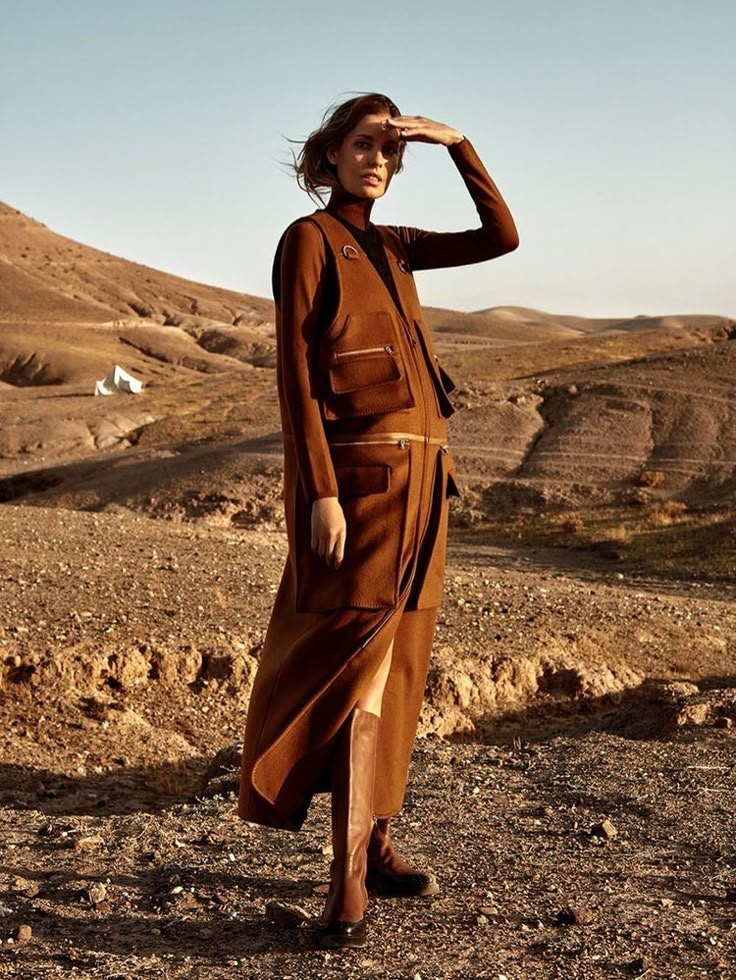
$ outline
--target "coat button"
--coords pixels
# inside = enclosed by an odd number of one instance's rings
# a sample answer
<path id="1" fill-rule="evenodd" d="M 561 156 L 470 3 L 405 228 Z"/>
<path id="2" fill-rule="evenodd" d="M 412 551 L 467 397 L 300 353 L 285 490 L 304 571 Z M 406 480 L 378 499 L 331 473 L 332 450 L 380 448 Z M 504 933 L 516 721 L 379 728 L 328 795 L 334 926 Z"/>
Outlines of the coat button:
<path id="1" fill-rule="evenodd" d="M 341 251 L 343 256 L 348 259 L 355 259 L 359 258 L 359 253 L 357 249 L 353 246 L 349 244 L 342 245 Z"/>
<path id="2" fill-rule="evenodd" d="M 398 267 L 402 272 L 407 273 L 411 271 L 408 263 L 401 257 L 397 262 Z"/>

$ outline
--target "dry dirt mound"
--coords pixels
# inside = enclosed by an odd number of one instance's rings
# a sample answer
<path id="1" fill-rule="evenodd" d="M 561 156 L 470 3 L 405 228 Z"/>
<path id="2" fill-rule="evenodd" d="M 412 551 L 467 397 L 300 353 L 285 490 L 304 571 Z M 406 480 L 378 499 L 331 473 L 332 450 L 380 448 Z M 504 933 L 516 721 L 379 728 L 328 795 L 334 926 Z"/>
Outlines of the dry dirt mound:
<path id="1" fill-rule="evenodd" d="M 541 508 L 553 506 L 583 507 L 596 502 L 633 502 L 640 488 L 664 500 L 674 497 L 696 507 L 729 501 L 736 484 L 736 343 L 723 341 L 696 348 L 632 359 L 624 362 L 550 372 L 545 378 L 500 382 L 466 382 L 452 395 L 462 411 L 452 419 L 454 451 L 470 498 L 475 497 L 480 512 L 491 518 L 516 512 L 522 507 Z"/>
<path id="2" fill-rule="evenodd" d="M 6 505 L 0 509 L 5 559 L 0 634 L 0 688 L 14 695 L 6 707 L 14 713 L 16 698 L 24 689 L 67 700 L 124 694 L 127 704 L 165 705 L 165 698 L 214 697 L 208 711 L 226 713 L 232 697 L 246 698 L 253 664 L 265 631 L 269 610 L 287 556 L 284 530 L 252 530 L 253 520 L 233 521 L 226 511 L 198 523 L 152 520 L 118 509 L 108 514 Z M 438 621 L 435 647 L 420 734 L 480 738 L 522 725 L 528 733 L 551 725 L 593 728 L 597 719 L 626 728 L 618 709 L 635 714 L 626 724 L 649 715 L 652 702 L 660 703 L 659 687 L 677 679 L 700 685 L 686 694 L 727 687 L 723 666 L 732 660 L 736 622 L 731 592 L 691 588 L 669 596 L 651 585 L 593 574 L 588 581 L 493 551 L 458 550 L 451 540 L 445 599 Z M 699 721 L 715 720 L 712 711 Z"/>
<path id="3" fill-rule="evenodd" d="M 452 394 L 458 409 L 450 423 L 450 440 L 457 462 L 463 498 L 453 512 L 453 521 L 466 524 L 532 513 L 615 504 L 625 506 L 650 501 L 675 502 L 693 510 L 728 503 L 736 486 L 736 398 L 736 343 L 723 341 L 683 350 L 594 367 L 559 370 L 539 379 L 465 382 Z M 275 436 L 280 422 L 272 369 L 251 369 L 237 362 L 234 371 L 216 373 L 207 381 L 199 380 L 209 365 L 187 361 L 187 343 L 203 353 L 185 333 L 179 357 L 155 361 L 163 377 L 152 377 L 144 396 L 104 399 L 11 400 L 0 448 L 7 459 L 3 499 L 17 499 L 32 492 L 35 478 L 45 495 L 28 497 L 28 502 L 58 503 L 66 507 L 100 507 L 115 503 L 147 512 L 197 515 L 185 502 L 197 489 L 183 473 L 201 474 L 201 495 L 216 493 L 215 484 L 222 476 L 215 442 L 236 443 L 247 473 L 258 472 L 262 445 L 249 441 L 254 431 Z M 117 444 L 129 451 L 127 460 L 89 460 L 82 469 L 53 459 Z M 158 353 L 146 327 L 128 328 L 120 334 L 148 356 Z M 253 491 L 260 500 L 266 488 L 243 485 L 238 492 L 221 491 L 238 511 Z M 276 501 L 280 492 L 281 465 L 273 465 L 270 496 Z M 198 454 L 185 458 L 204 441 L 209 444 L 210 466 Z M 50 463 L 30 469 L 28 461 L 43 455 Z M 162 502 L 152 511 L 146 501 L 152 494 Z M 20 460 L 25 460 L 22 482 L 17 478 Z M 128 492 L 140 480 L 141 492 Z"/>
<path id="4" fill-rule="evenodd" d="M 270 436 L 237 442 L 225 447 L 221 444 L 200 446 L 184 443 L 166 450 L 144 448 L 130 451 L 123 458 L 118 454 L 24 472 L 0 480 L 0 502 L 23 500 L 24 504 L 61 507 L 66 509 L 101 512 L 118 512 L 122 510 L 175 521 L 202 521 L 209 524 L 271 528 L 283 526 L 282 477 L 282 450 L 280 432 Z M 108 428 L 102 430 L 101 437 L 118 445 L 131 439 L 132 432 L 122 424 L 116 430 L 108 419 Z M 84 429 L 90 439 L 93 434 Z"/>

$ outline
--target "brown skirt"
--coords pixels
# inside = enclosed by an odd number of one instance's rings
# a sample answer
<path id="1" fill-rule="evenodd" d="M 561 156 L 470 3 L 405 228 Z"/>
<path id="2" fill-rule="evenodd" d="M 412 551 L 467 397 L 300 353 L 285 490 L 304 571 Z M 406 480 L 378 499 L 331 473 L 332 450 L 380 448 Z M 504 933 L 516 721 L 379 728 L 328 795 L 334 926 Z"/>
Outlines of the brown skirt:
<path id="1" fill-rule="evenodd" d="M 342 608 L 329 612 L 295 613 L 295 585 L 292 561 L 287 559 L 269 623 L 248 709 L 242 758 L 238 813 L 241 819 L 284 829 L 299 830 L 306 818 L 313 793 L 329 791 L 329 763 L 339 729 L 357 701 L 366 693 L 393 640 L 391 665 L 382 700 L 373 813 L 379 816 L 395 815 L 403 804 L 409 765 L 427 677 L 438 604 L 416 608 L 423 583 L 444 574 L 448 507 L 446 470 L 436 449 L 434 466 L 426 467 L 425 485 L 416 499 L 417 541 L 402 571 L 399 601 L 389 609 Z"/>

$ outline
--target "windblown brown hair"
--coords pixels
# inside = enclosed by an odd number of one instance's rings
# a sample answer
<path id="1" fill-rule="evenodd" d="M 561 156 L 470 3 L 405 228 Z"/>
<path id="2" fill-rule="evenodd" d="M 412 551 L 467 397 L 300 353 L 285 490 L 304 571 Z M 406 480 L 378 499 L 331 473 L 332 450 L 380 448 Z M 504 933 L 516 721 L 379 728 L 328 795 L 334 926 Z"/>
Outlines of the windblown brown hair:
<path id="1" fill-rule="evenodd" d="M 340 144 L 345 136 L 353 129 L 365 114 L 388 112 L 391 116 L 401 115 L 400 110 L 392 100 L 383 94 L 373 92 L 361 94 L 342 103 L 331 105 L 325 112 L 320 126 L 310 134 L 306 140 L 288 140 L 293 143 L 302 143 L 302 147 L 297 157 L 292 151 L 293 162 L 287 165 L 296 177 L 298 185 L 314 200 L 320 204 L 324 204 L 320 190 L 325 188 L 330 189 L 340 186 L 336 168 L 327 157 L 327 149 Z M 405 141 L 399 141 L 399 160 L 396 173 L 402 170 Z"/>

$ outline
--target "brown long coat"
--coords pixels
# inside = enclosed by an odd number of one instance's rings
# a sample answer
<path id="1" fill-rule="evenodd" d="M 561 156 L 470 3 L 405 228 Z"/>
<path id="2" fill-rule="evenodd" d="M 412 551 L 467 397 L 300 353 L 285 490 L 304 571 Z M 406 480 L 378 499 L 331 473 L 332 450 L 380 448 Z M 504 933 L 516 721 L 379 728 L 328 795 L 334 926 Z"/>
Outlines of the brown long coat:
<path id="1" fill-rule="evenodd" d="M 313 793 L 329 789 L 328 763 L 336 732 L 375 674 L 392 640 L 395 644 L 382 704 L 374 810 L 381 817 L 396 813 L 401 806 L 425 683 L 436 616 L 442 598 L 449 496 L 458 493 L 446 424 L 454 409 L 448 395 L 455 385 L 439 363 L 419 303 L 412 270 L 482 261 L 511 250 L 518 244 L 513 218 L 467 138 L 449 148 L 481 215 L 482 227 L 458 234 L 379 225 L 400 305 L 398 310 L 383 279 L 337 215 L 355 217 L 357 200 L 336 192 L 327 208 L 294 222 L 282 236 L 280 269 L 283 294 L 277 298 L 278 383 L 284 439 L 284 497 L 289 553 L 271 617 L 248 710 L 242 762 L 239 814 L 242 819 L 295 830 L 303 823 Z M 312 501 L 325 496 L 339 497 L 347 524 L 345 559 L 339 570 L 327 566 L 309 547 Z"/>

